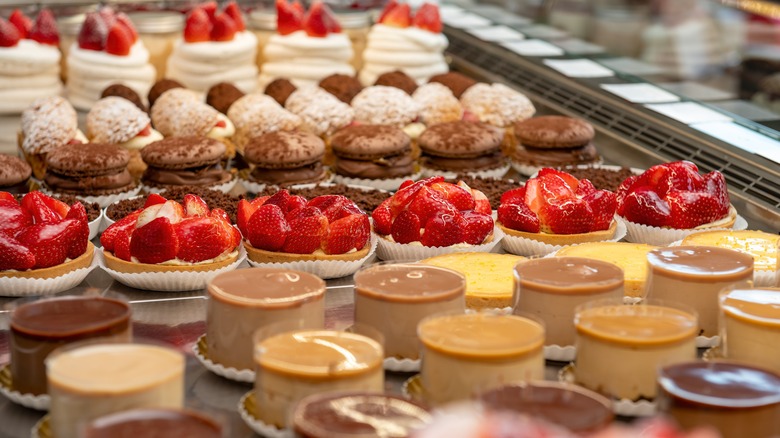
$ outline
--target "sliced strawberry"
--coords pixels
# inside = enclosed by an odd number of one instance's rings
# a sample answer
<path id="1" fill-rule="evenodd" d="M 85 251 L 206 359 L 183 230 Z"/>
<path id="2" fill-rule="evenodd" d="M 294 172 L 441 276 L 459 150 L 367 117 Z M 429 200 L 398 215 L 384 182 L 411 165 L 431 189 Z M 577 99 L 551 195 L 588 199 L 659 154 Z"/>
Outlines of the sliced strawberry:
<path id="1" fill-rule="evenodd" d="M 138 228 L 142 227 L 149 223 L 157 217 L 157 215 L 165 203 L 161 204 L 155 204 L 143 209 L 137 219 L 135 227 Z"/>
<path id="2" fill-rule="evenodd" d="M 549 173 L 536 179 L 539 181 L 539 196 L 541 196 L 544 201 L 549 201 L 557 199 L 570 198 L 575 197 L 576 186 L 571 186 L 570 184 L 571 180 L 578 181 L 572 177 L 568 178 L 555 173 Z M 570 177 L 567 173 L 566 175 Z"/>
<path id="3" fill-rule="evenodd" d="M 539 219 L 541 224 L 540 228 L 542 232 L 557 234 L 576 234 L 590 232 L 594 219 L 594 215 L 592 210 L 588 203 L 581 199 L 574 197 L 570 199 L 559 199 L 551 201 L 543 205 L 538 214 Z"/>
<path id="4" fill-rule="evenodd" d="M 10 236 L 14 236 L 22 229 L 33 224 L 31 215 L 25 213 L 20 205 L 15 201 L 9 201 L 5 199 L 0 199 L 0 234 L 6 234 Z"/>
<path id="5" fill-rule="evenodd" d="M 282 252 L 300 254 L 310 254 L 321 247 L 323 239 L 328 232 L 328 220 L 323 214 L 318 215 L 303 217 L 289 221 L 290 233 L 281 249 Z"/>
<path id="6" fill-rule="evenodd" d="M 437 5 L 429 3 L 424 3 L 417 11 L 413 20 L 413 25 L 418 28 L 435 33 L 441 33 L 442 29 L 442 24 L 439 12 L 439 9 Z"/>
<path id="7" fill-rule="evenodd" d="M 137 210 L 114 223 L 101 233 L 100 240 L 102 247 L 107 250 L 114 252 L 115 250 L 115 241 L 119 233 L 126 231 L 131 234 L 134 229 L 139 216 L 143 210 Z"/>
<path id="8" fill-rule="evenodd" d="M 388 14 L 398 6 L 398 4 L 399 4 L 397 0 L 389 0 L 381 12 L 377 20 L 378 23 L 383 23 Z"/>
<path id="9" fill-rule="evenodd" d="M 209 41 L 212 29 L 212 23 L 206 11 L 201 7 L 196 7 L 191 11 L 187 17 L 184 30 L 184 41 L 191 43 Z"/>
<path id="10" fill-rule="evenodd" d="M 213 26 L 211 30 L 210 37 L 211 41 L 217 41 L 221 42 L 232 41 L 235 37 L 235 35 L 238 31 L 238 27 L 231 17 L 223 12 L 216 16 L 213 22 Z"/>
<path id="11" fill-rule="evenodd" d="M 322 212 L 319 208 L 310 206 L 304 206 L 304 207 L 297 209 L 286 214 L 285 219 L 290 223 L 294 220 L 309 217 L 316 217 L 323 216 Z"/>
<path id="12" fill-rule="evenodd" d="M 458 209 L 445 199 L 437 192 L 426 186 L 421 188 L 408 207 L 408 210 L 415 214 L 423 224 L 427 222 L 429 218 L 439 213 L 447 213 L 453 215 L 458 212 Z"/>
<path id="13" fill-rule="evenodd" d="M 122 260 L 128 261 L 132 260 L 130 249 L 130 245 L 132 233 L 132 229 L 127 228 L 118 230 L 114 241 L 113 254 L 118 258 Z"/>
<path id="14" fill-rule="evenodd" d="M 224 13 L 226 13 L 233 21 L 236 25 L 238 31 L 244 31 L 246 27 L 244 21 L 243 16 L 238 6 L 235 1 L 230 1 L 224 9 Z"/>
<path id="15" fill-rule="evenodd" d="M 247 225 L 252 215 L 257 209 L 254 205 L 245 199 L 241 199 L 238 204 L 236 216 L 236 220 L 238 228 L 243 236 L 247 236 L 248 234 Z"/>
<path id="16" fill-rule="evenodd" d="M 62 218 L 61 216 L 49 207 L 44 199 L 45 196 L 50 199 L 50 198 L 38 191 L 34 191 L 27 194 L 23 197 L 21 203 L 22 209 L 28 213 L 32 218 L 34 224 L 52 222 L 59 222 Z"/>
<path id="17" fill-rule="evenodd" d="M 79 225 L 77 220 L 69 219 L 54 223 L 39 223 L 25 228 L 16 235 L 16 239 L 23 245 L 30 249 L 35 257 L 35 269 L 45 268 L 62 264 L 66 259 L 68 254 L 68 250 L 74 236 L 78 231 Z"/>
<path id="18" fill-rule="evenodd" d="M 258 208 L 251 217 L 247 225 L 247 232 L 245 236 L 253 247 L 264 250 L 273 251 L 279 251 L 282 247 L 290 232 L 290 227 L 284 217 L 284 213 L 278 205 L 266 203 Z"/>
<path id="19" fill-rule="evenodd" d="M 705 185 L 704 178 L 698 173 L 698 169 L 693 163 L 686 161 L 680 161 L 678 162 L 670 163 L 666 165 L 667 171 L 663 179 L 654 186 L 654 190 L 662 197 L 664 197 L 673 190 L 680 191 L 698 191 L 703 190 Z"/>
<path id="20" fill-rule="evenodd" d="M 421 223 L 419 217 L 409 210 L 404 210 L 396 217 L 392 224 L 391 230 L 391 234 L 395 242 L 403 244 L 420 241 L 421 239 Z"/>
<path id="21" fill-rule="evenodd" d="M 0 16 L 0 47 L 13 47 L 17 45 L 21 38 L 18 30 L 15 26 L 4 19 Z"/>
<path id="22" fill-rule="evenodd" d="M 393 194 L 388 203 L 392 217 L 395 217 L 402 210 L 406 208 L 420 189 L 425 186 L 435 184 L 433 183 L 444 181 L 444 176 L 437 176 L 417 181 L 404 187 L 403 189 L 399 189 L 395 194 Z"/>
<path id="23" fill-rule="evenodd" d="M 98 11 L 99 16 L 102 18 L 106 25 L 107 29 L 109 29 L 113 26 L 116 21 L 116 13 L 112 7 L 108 6 L 102 6 Z"/>
<path id="24" fill-rule="evenodd" d="M 484 193 L 480 191 L 475 189 L 471 189 L 472 195 L 475 201 L 475 205 L 473 211 L 484 214 L 491 215 L 492 213 L 492 208 L 489 200 Z"/>
<path id="25" fill-rule="evenodd" d="M 513 204 L 506 204 L 502 203 L 499 207 L 497 213 L 498 221 L 507 228 L 519 231 L 534 233 L 540 232 L 540 222 L 538 216 L 523 202 Z"/>
<path id="26" fill-rule="evenodd" d="M 304 197 L 299 195 L 296 195 L 289 198 L 285 207 L 285 211 L 286 215 L 288 215 L 293 212 L 306 206 L 308 201 Z"/>
<path id="27" fill-rule="evenodd" d="M 500 199 L 500 204 L 514 204 L 525 203 L 525 199 L 526 187 L 522 186 L 507 191 L 503 193 Z"/>
<path id="28" fill-rule="evenodd" d="M 309 37 L 325 37 L 329 33 L 323 11 L 325 9 L 321 1 L 315 0 L 310 7 L 308 12 L 304 18 L 302 24 L 302 28 Z"/>
<path id="29" fill-rule="evenodd" d="M 104 20 L 98 12 L 91 12 L 87 14 L 78 36 L 78 44 L 81 49 L 88 50 L 101 51 L 105 49 L 109 28 Z"/>
<path id="30" fill-rule="evenodd" d="M 367 214 L 355 214 L 341 218 L 330 224 L 328 233 L 323 243 L 322 249 L 327 254 L 345 254 L 353 249 L 360 250 L 364 248 L 368 242 L 370 237 L 370 223 Z"/>
<path id="31" fill-rule="evenodd" d="M 265 195 L 267 196 L 263 196 L 257 197 L 251 201 L 251 205 L 256 208 L 264 204 L 270 197 L 271 196 Z"/>
<path id="32" fill-rule="evenodd" d="M 662 227 L 669 225 L 671 211 L 668 203 L 648 187 L 643 187 L 626 194 L 621 204 L 621 210 L 620 215 L 629 221 L 652 226 Z"/>
<path id="33" fill-rule="evenodd" d="M 590 180 L 586 179 L 579 180 L 579 182 L 575 192 L 576 196 L 581 198 L 589 195 L 597 191 L 596 187 L 594 186 Z"/>
<path id="34" fill-rule="evenodd" d="M 594 231 L 605 230 L 609 228 L 616 212 L 617 204 L 617 197 L 615 193 L 604 190 L 598 190 L 587 195 L 582 198 L 590 207 L 593 214 L 593 222 L 589 231 Z"/>
<path id="35" fill-rule="evenodd" d="M 132 43 L 135 43 L 138 39 L 138 33 L 133 23 L 127 15 L 123 13 L 117 13 L 115 19 L 116 17 L 116 22 L 124 26 L 131 36 L 132 38 Z"/>
<path id="36" fill-rule="evenodd" d="M 487 237 L 493 232 L 494 222 L 490 215 L 471 211 L 462 213 L 463 222 L 461 228 L 461 238 L 463 242 L 474 245 L 482 244 Z"/>
<path id="37" fill-rule="evenodd" d="M 721 210 L 719 201 L 716 196 L 708 193 L 685 191 L 673 191 L 665 198 L 670 208 L 670 219 L 668 226 L 678 229 L 688 229 L 712 222 L 723 217 Z"/>
<path id="38" fill-rule="evenodd" d="M 207 15 L 210 21 L 215 20 L 217 13 L 218 6 L 216 1 L 209 1 L 204 3 L 199 6 Z"/>
<path id="39" fill-rule="evenodd" d="M 0 191 L 0 200 L 6 200 L 14 202 L 18 204 L 19 204 L 16 200 L 16 198 L 11 193 L 3 191 Z"/>
<path id="40" fill-rule="evenodd" d="M 228 243 L 224 250 L 227 252 L 231 252 L 240 245 L 242 236 L 239 230 L 231 224 L 230 218 L 226 212 L 218 207 L 210 211 L 209 216 L 217 221 L 222 227 L 225 233 L 228 237 L 227 241 Z"/>
<path id="41" fill-rule="evenodd" d="M 559 177 L 570 187 L 573 192 L 576 192 L 579 182 L 576 177 L 566 172 L 552 168 L 547 167 L 541 169 L 538 171 L 537 178 L 542 178 L 548 175 L 555 175 Z"/>
<path id="42" fill-rule="evenodd" d="M 371 218 L 372 216 L 375 231 L 380 234 L 385 235 L 391 234 L 391 229 L 393 222 L 393 217 L 389 205 L 389 201 L 393 198 L 389 198 L 382 202 L 372 213 Z"/>
<path id="43" fill-rule="evenodd" d="M 229 243 L 223 229 L 216 219 L 208 217 L 188 217 L 173 226 L 179 245 L 178 251 L 175 257 L 183 261 L 195 263 L 216 258 L 222 254 Z"/>
<path id="44" fill-rule="evenodd" d="M 718 171 L 713 171 L 703 176 L 704 181 L 703 190 L 712 195 L 718 200 L 719 212 L 719 218 L 723 217 L 728 213 L 730 206 L 730 199 L 725 180 L 723 174 Z"/>
<path id="45" fill-rule="evenodd" d="M 155 218 L 164 217 L 168 219 L 171 224 L 175 224 L 182 220 L 185 216 L 185 211 L 183 206 L 177 202 L 172 200 L 168 200 L 162 205 L 156 213 Z M 142 221 L 139 217 L 139 223 Z M 153 209 L 156 205 L 152 207 Z M 141 225 L 138 225 L 139 228 Z"/>
<path id="46" fill-rule="evenodd" d="M 314 198 L 307 203 L 307 206 L 317 207 L 327 218 L 329 222 L 332 222 L 347 215 L 355 213 L 362 213 L 358 207 L 351 201 L 347 198 L 341 195 L 322 195 Z"/>
<path id="47" fill-rule="evenodd" d="M 146 208 L 152 206 L 152 205 L 163 204 L 167 201 L 167 199 L 158 194 L 154 193 L 148 195 L 144 205 L 143 208 Z"/>
<path id="48" fill-rule="evenodd" d="M 203 199 L 196 195 L 192 194 L 186 194 L 183 200 L 183 204 L 185 212 L 185 217 L 204 217 L 209 215 L 209 208 Z"/>
<path id="49" fill-rule="evenodd" d="M 41 200 L 53 211 L 61 218 L 65 218 L 67 215 L 71 207 L 67 204 L 42 193 L 40 195 Z"/>
<path id="50" fill-rule="evenodd" d="M 117 22 L 116 22 L 109 31 L 106 43 L 106 52 L 113 55 L 120 56 L 125 56 L 129 55 L 133 42 L 132 35 L 125 26 Z"/>
<path id="51" fill-rule="evenodd" d="M 73 239 L 68 249 L 68 258 L 74 259 L 85 253 L 87 249 L 89 238 L 89 222 L 85 208 L 81 202 L 77 202 L 71 206 L 69 211 L 66 216 L 66 219 L 75 219 L 78 223 L 76 232 L 74 234 Z"/>
<path id="52" fill-rule="evenodd" d="M 412 22 L 411 12 L 409 4 L 405 3 L 401 3 L 385 13 L 380 23 L 388 26 L 402 28 L 406 28 L 411 26 Z"/>
<path id="53" fill-rule="evenodd" d="M 286 189 L 282 189 L 277 192 L 265 201 L 262 205 L 276 205 L 280 207 L 283 212 L 287 213 L 287 204 L 291 196 Z"/>
<path id="54" fill-rule="evenodd" d="M 17 30 L 21 39 L 27 38 L 28 35 L 32 27 L 32 20 L 28 17 L 19 9 L 14 9 L 8 19 L 8 20 Z"/>
<path id="55" fill-rule="evenodd" d="M 173 225 L 167 217 L 158 217 L 140 228 L 136 228 L 133 232 L 130 243 L 130 252 L 140 263 L 157 264 L 176 258 L 179 251 L 179 243 L 177 235 Z"/>
<path id="56" fill-rule="evenodd" d="M 634 175 L 627 178 L 621 183 L 616 192 L 618 201 L 618 213 L 622 215 L 620 210 L 622 203 L 623 199 L 629 192 L 631 188 L 635 186 L 635 184 L 639 177 L 638 175 Z"/>
<path id="57" fill-rule="evenodd" d="M 60 40 L 57 23 L 51 10 L 44 8 L 39 13 L 28 35 L 29 38 L 39 43 L 58 47 Z"/>
<path id="58" fill-rule="evenodd" d="M 36 262 L 33 252 L 27 247 L 11 236 L 0 232 L 0 271 L 11 270 L 17 270 L 21 271 L 31 269 L 35 266 Z"/>
<path id="59" fill-rule="evenodd" d="M 462 218 L 460 214 L 456 212 L 455 214 L 443 213 L 438 213 L 427 220 L 424 227 L 424 232 L 421 238 L 422 245 L 430 247 L 444 247 L 453 245 L 462 242 L 461 231 Z"/>
<path id="60" fill-rule="evenodd" d="M 413 180 L 409 179 L 405 180 L 404 180 L 399 187 L 398 190 L 401 190 L 413 184 L 414 182 Z"/>
<path id="61" fill-rule="evenodd" d="M 302 29 L 303 17 L 304 16 L 302 6 L 299 10 L 285 0 L 276 0 L 277 18 L 277 32 L 281 35 L 286 35 Z"/>
<path id="62" fill-rule="evenodd" d="M 437 192 L 445 199 L 459 210 L 470 210 L 474 208 L 475 202 L 470 189 L 464 188 L 457 185 L 445 182 L 439 182 L 429 185 L 428 187 Z"/>

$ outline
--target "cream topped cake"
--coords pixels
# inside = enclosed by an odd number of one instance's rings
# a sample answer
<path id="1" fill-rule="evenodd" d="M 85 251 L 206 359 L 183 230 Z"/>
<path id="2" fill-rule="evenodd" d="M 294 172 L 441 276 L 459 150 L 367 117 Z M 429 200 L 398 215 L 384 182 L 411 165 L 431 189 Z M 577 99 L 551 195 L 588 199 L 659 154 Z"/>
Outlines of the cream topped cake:
<path id="1" fill-rule="evenodd" d="M 722 292 L 720 296 L 720 306 L 721 314 L 720 325 L 721 335 L 724 339 L 722 347 L 725 357 L 763 367 L 780 373 L 780 355 L 777 354 L 776 347 L 780 341 L 780 289 L 735 289 Z"/>

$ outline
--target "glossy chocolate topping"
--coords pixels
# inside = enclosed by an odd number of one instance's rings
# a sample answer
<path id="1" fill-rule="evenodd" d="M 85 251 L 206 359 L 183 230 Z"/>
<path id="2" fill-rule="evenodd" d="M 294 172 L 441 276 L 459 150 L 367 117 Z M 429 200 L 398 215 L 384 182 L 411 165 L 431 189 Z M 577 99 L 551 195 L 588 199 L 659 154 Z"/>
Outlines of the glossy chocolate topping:
<path id="1" fill-rule="evenodd" d="M 515 272 L 519 279 L 521 287 L 544 293 L 575 295 L 594 294 L 601 293 L 623 287 L 623 270 L 614 264 L 598 260 L 578 257 L 556 257 L 530 260 L 515 267 Z"/>
<path id="2" fill-rule="evenodd" d="M 575 325 L 579 333 L 585 334 L 608 341 L 627 344 L 664 344 L 672 342 L 677 342 L 692 338 L 698 331 L 697 318 L 692 314 L 674 308 L 651 305 L 612 305 L 584 309 L 575 314 Z"/>
<path id="3" fill-rule="evenodd" d="M 232 176 L 229 172 L 225 171 L 219 163 L 214 165 L 193 169 L 182 169 L 178 170 L 164 169 L 150 166 L 143 172 L 142 181 L 151 185 L 211 185 L 229 181 Z"/>
<path id="4" fill-rule="evenodd" d="M 699 246 L 679 246 L 675 247 L 661 248 L 649 252 L 647 258 L 653 273 L 675 278 L 703 281 L 719 282 L 739 279 L 753 275 L 753 266 L 754 260 L 752 256 L 738 251 L 723 248 Z"/>
<path id="5" fill-rule="evenodd" d="M 211 298 L 238 305 L 253 307 L 294 307 L 310 301 L 323 298 L 325 290 L 325 282 L 317 276 L 302 272 L 282 269 L 262 268 L 252 268 L 232 271 L 218 275 L 212 279 L 207 288 Z"/>
<path id="6" fill-rule="evenodd" d="M 298 436 L 305 438 L 372 438 L 376 437 L 397 438 L 410 436 L 413 431 L 423 426 L 432 419 L 428 409 L 417 403 L 394 396 L 382 394 L 360 393 L 347 393 L 343 394 L 320 394 L 308 397 L 300 402 L 293 413 L 294 428 Z"/>
<path id="7" fill-rule="evenodd" d="M 390 264 L 386 265 L 377 265 L 363 269 L 354 275 L 356 293 L 379 300 L 397 302 L 426 302 L 450 300 L 465 293 L 465 278 L 457 272 L 443 268 L 418 264 Z"/>
<path id="8" fill-rule="evenodd" d="M 276 185 L 281 184 L 298 184 L 316 182 L 325 178 L 325 172 L 320 161 L 300 167 L 285 169 L 273 169 L 257 167 L 251 173 L 251 179 L 258 182 L 272 184 Z"/>
<path id="9" fill-rule="evenodd" d="M 489 391 L 480 396 L 480 401 L 489 409 L 499 411 L 510 411 L 543 419 L 553 424 L 562 426 L 576 433 L 592 433 L 608 426 L 614 419 L 610 401 L 597 393 L 576 386 L 553 383 L 530 383 L 523 385 L 516 385 L 506 386 Z"/>
<path id="10" fill-rule="evenodd" d="M 349 159 L 347 158 L 337 157 L 334 165 L 334 169 L 337 174 L 349 177 L 374 179 L 391 178 L 411 175 L 414 171 L 414 160 L 409 149 L 403 153 L 399 155 L 388 156 L 372 160 Z"/>
<path id="11" fill-rule="evenodd" d="M 219 424 L 203 415 L 193 411 L 182 411 L 163 409 L 136 409 L 103 416 L 91 422 L 85 431 L 84 438 L 168 438 L 175 437 L 198 438 L 223 438 L 222 428 Z"/>
<path id="12" fill-rule="evenodd" d="M 127 303 L 109 298 L 97 297 L 63 297 L 34 301 L 23 305 L 15 309 L 11 318 L 11 329 L 16 332 L 28 337 L 33 337 L 47 340 L 86 337 L 93 333 L 110 330 L 118 325 L 125 327 L 130 324 L 130 308 Z"/>
<path id="13" fill-rule="evenodd" d="M 780 328 L 780 291 L 768 289 L 737 289 L 724 294 L 721 299 L 721 307 L 726 314 L 750 322 Z"/>
<path id="14" fill-rule="evenodd" d="M 658 380 L 660 388 L 678 404 L 738 409 L 780 404 L 780 375 L 763 369 L 747 365 L 728 362 L 715 361 L 717 362 L 688 362 L 669 366 L 660 370 Z"/>
<path id="15" fill-rule="evenodd" d="M 79 177 L 62 175 L 50 169 L 44 177 L 44 181 L 49 188 L 54 191 L 81 192 L 87 193 L 108 190 L 114 190 L 130 186 L 133 181 L 132 177 L 128 170 L 124 168 L 121 172 L 106 175 L 96 176 L 89 176 Z"/>

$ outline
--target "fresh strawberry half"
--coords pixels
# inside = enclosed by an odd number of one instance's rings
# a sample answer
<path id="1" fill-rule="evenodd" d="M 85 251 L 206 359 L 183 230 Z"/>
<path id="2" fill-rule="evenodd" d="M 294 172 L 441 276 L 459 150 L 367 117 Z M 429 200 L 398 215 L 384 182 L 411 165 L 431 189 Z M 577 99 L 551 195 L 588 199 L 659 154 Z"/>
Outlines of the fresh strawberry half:
<path id="1" fill-rule="evenodd" d="M 343 254 L 353 250 L 360 250 L 364 248 L 368 242 L 370 237 L 370 223 L 367 214 L 354 214 L 338 219 L 330 224 L 328 233 L 322 245 L 322 250 L 327 254 Z"/>
<path id="2" fill-rule="evenodd" d="M 7 234 L 0 232 L 0 271 L 7 270 L 17 270 L 21 271 L 31 269 L 36 265 L 35 256 L 31 250 L 16 239 Z"/>
<path id="3" fill-rule="evenodd" d="M 100 241 L 103 248 L 108 251 L 115 252 L 115 243 L 118 235 L 123 232 L 131 234 L 135 227 L 138 218 L 143 210 L 138 210 L 133 212 L 116 222 L 112 224 L 105 230 L 101 234 Z"/>
<path id="4" fill-rule="evenodd" d="M 44 223 L 59 222 L 63 216 L 61 216 L 50 207 L 45 199 L 49 197 L 37 191 L 30 192 L 23 197 L 21 203 L 22 207 L 32 218 L 34 224 Z"/>
<path id="5" fill-rule="evenodd" d="M 68 249 L 68 258 L 74 259 L 80 256 L 86 252 L 89 240 L 89 227 L 87 214 L 85 208 L 81 202 L 77 202 L 71 206 L 69 211 L 67 214 L 66 219 L 73 219 L 77 221 L 77 226 L 75 234 L 71 243 Z"/>
<path id="6" fill-rule="evenodd" d="M 115 18 L 117 23 L 121 24 L 128 32 L 130 34 L 132 43 L 135 43 L 138 39 L 138 32 L 133 23 L 127 15 L 123 13 L 118 13 Z"/>
<path id="7" fill-rule="evenodd" d="M 105 49 L 109 28 L 101 15 L 97 12 L 91 12 L 86 15 L 84 23 L 83 23 L 77 39 L 80 48 L 86 50 L 102 51 Z"/>
<path id="8" fill-rule="evenodd" d="M 617 207 L 617 197 L 615 193 L 603 190 L 595 190 L 594 190 L 582 198 L 590 207 L 593 214 L 593 219 L 592 230 L 605 230 L 609 228 L 614 218 L 614 214 Z M 591 183 L 587 180 L 583 180 L 589 183 Z"/>
<path id="9" fill-rule="evenodd" d="M 437 182 L 427 186 L 441 195 L 446 200 L 459 210 L 470 210 L 475 208 L 475 201 L 470 189 L 449 183 L 441 182 Z"/>
<path id="10" fill-rule="evenodd" d="M 399 3 L 398 2 L 397 0 L 392 0 L 388 1 L 383 9 L 380 14 L 377 20 L 378 23 L 383 23 L 388 14 L 397 7 Z M 412 180 L 407 180 L 410 181 Z"/>
<path id="11" fill-rule="evenodd" d="M 203 199 L 193 194 L 186 194 L 183 199 L 183 204 L 185 212 L 186 217 L 204 217 L 209 215 L 209 209 L 207 205 Z"/>
<path id="12" fill-rule="evenodd" d="M 666 198 L 670 208 L 670 218 L 667 226 L 679 229 L 688 229 L 720 219 L 724 216 L 721 210 L 719 201 L 714 195 L 702 192 L 682 191 L 671 191 Z"/>
<path id="13" fill-rule="evenodd" d="M 283 210 L 278 205 L 265 203 L 254 212 L 246 226 L 247 230 L 245 236 L 253 247 L 264 250 L 273 251 L 279 251 L 284 244 L 290 232 L 290 227 L 285 219 Z"/>
<path id="14" fill-rule="evenodd" d="M 465 211 L 461 216 L 463 220 L 461 228 L 461 235 L 462 241 L 468 244 L 477 245 L 482 244 L 488 236 L 492 233 L 494 225 L 493 218 L 489 215 L 472 211 Z"/>
<path id="15" fill-rule="evenodd" d="M 155 264 L 161 263 L 176 258 L 179 248 L 179 242 L 178 237 L 173 225 L 167 217 L 158 217 L 140 228 L 136 228 L 133 232 L 130 244 L 130 252 L 140 263 Z"/>
<path id="16" fill-rule="evenodd" d="M 296 8 L 285 0 L 276 0 L 277 18 L 277 32 L 281 35 L 287 35 L 302 29 L 303 17 L 303 12 L 302 5 L 300 8 Z"/>
<path id="17" fill-rule="evenodd" d="M 195 263 L 216 258 L 222 254 L 230 243 L 221 226 L 216 220 L 209 217 L 189 217 L 174 225 L 176 236 L 179 243 L 179 248 L 176 257 L 183 261 Z"/>
<path id="18" fill-rule="evenodd" d="M 397 4 L 391 9 L 384 12 L 379 22 L 387 26 L 402 28 L 406 28 L 411 26 L 412 22 L 411 12 L 409 4 L 404 3 L 400 4 Z"/>
<path id="19" fill-rule="evenodd" d="M 210 211 L 209 216 L 217 221 L 223 229 L 223 231 L 227 237 L 228 244 L 224 252 L 231 252 L 239 246 L 241 242 L 242 236 L 239 230 L 231 224 L 230 218 L 226 212 L 218 207 Z"/>
<path id="20" fill-rule="evenodd" d="M 164 204 L 167 200 L 167 199 L 158 194 L 154 193 L 147 195 L 147 197 L 145 203 L 143 207 L 144 208 L 151 207 L 149 206 L 160 204 Z"/>
<path id="21" fill-rule="evenodd" d="M 210 40 L 221 42 L 232 41 L 235 37 L 235 35 L 238 31 L 238 27 L 231 17 L 223 11 L 215 17 L 210 35 Z"/>
<path id="22" fill-rule="evenodd" d="M 241 199 L 238 204 L 236 216 L 236 222 L 239 229 L 242 235 L 247 236 L 248 234 L 248 229 L 247 225 L 251 217 L 259 206 L 255 206 L 250 202 L 245 199 Z"/>
<path id="23" fill-rule="evenodd" d="M 649 187 L 643 187 L 635 190 L 625 195 L 619 207 L 619 214 L 629 221 L 647 225 L 661 227 L 666 226 L 670 221 L 670 207 L 667 201 L 663 199 Z"/>
<path id="24" fill-rule="evenodd" d="M 422 245 L 430 247 L 444 247 L 453 245 L 462 242 L 461 230 L 462 218 L 459 213 L 454 214 L 444 213 L 438 213 L 428 219 L 424 227 L 425 230 L 422 236 L 421 241 Z"/>
<path id="25" fill-rule="evenodd" d="M 282 252 L 300 254 L 311 254 L 322 246 L 322 241 L 328 232 L 328 220 L 323 214 L 297 218 L 289 222 L 290 232 L 281 249 Z"/>
<path id="26" fill-rule="evenodd" d="M 408 210 L 403 210 L 392 223 L 390 235 L 392 236 L 395 242 L 403 244 L 420 241 L 421 239 L 421 222 L 419 216 Z"/>
<path id="27" fill-rule="evenodd" d="M 123 25 L 116 21 L 109 31 L 106 42 L 106 52 L 113 55 L 120 56 L 126 56 L 130 54 L 130 51 L 133 44 L 133 37 L 129 30 Z"/>
<path id="28" fill-rule="evenodd" d="M 132 257 L 130 249 L 130 243 L 133 229 L 130 228 L 118 230 L 114 239 L 113 244 L 113 253 L 116 257 L 120 259 L 128 262 L 132 261 Z"/>
<path id="29" fill-rule="evenodd" d="M 41 199 L 45 204 L 61 218 L 65 218 L 67 215 L 71 207 L 67 204 L 42 193 L 38 192 Z"/>
<path id="30" fill-rule="evenodd" d="M 40 11 L 33 26 L 28 34 L 28 38 L 45 45 L 58 46 L 60 41 L 59 33 L 56 21 L 51 10 L 45 8 Z"/>
<path id="31" fill-rule="evenodd" d="M 224 9 L 224 13 L 226 13 L 233 21 L 236 25 L 238 31 L 244 31 L 246 27 L 244 21 L 243 16 L 238 6 L 235 1 L 230 1 Z"/>
<path id="32" fill-rule="evenodd" d="M 523 202 L 517 203 L 502 203 L 497 210 L 497 217 L 499 222 L 506 227 L 515 230 L 533 233 L 540 233 L 540 222 L 538 216 Z"/>
<path id="33" fill-rule="evenodd" d="M 195 7 L 189 14 L 186 19 L 183 37 L 186 42 L 192 43 L 209 41 L 210 39 L 212 28 L 212 23 L 206 11 L 201 7 Z"/>
<path id="34" fill-rule="evenodd" d="M 435 33 L 441 33 L 442 29 L 442 24 L 438 6 L 430 3 L 425 3 L 419 8 L 414 17 L 413 24 L 415 27 Z"/>
<path id="35" fill-rule="evenodd" d="M 5 234 L 9 236 L 14 236 L 22 229 L 33 224 L 32 217 L 24 212 L 21 206 L 14 200 L 0 199 L 0 234 Z"/>
<path id="36" fill-rule="evenodd" d="M 20 34 L 18 30 L 15 26 L 4 19 L 0 17 L 0 47 L 13 47 L 17 45 L 21 38 Z"/>
<path id="37" fill-rule="evenodd" d="M 10 16 L 8 20 L 11 24 L 15 26 L 19 33 L 20 38 L 26 39 L 32 27 L 32 20 L 28 17 L 19 9 L 14 9 Z"/>
<path id="38" fill-rule="evenodd" d="M 26 246 L 32 252 L 35 257 L 35 269 L 45 268 L 61 264 L 67 259 L 68 252 L 73 240 L 78 232 L 79 225 L 78 220 L 68 219 L 55 223 L 43 223 L 37 224 L 27 227 L 18 233 L 16 238 L 21 244 Z"/>
<path id="39" fill-rule="evenodd" d="M 311 37 L 326 37 L 329 32 L 340 32 L 341 28 L 329 8 L 321 0 L 315 0 L 312 4 L 307 14 L 304 18 L 302 24 L 302 29 Z"/>

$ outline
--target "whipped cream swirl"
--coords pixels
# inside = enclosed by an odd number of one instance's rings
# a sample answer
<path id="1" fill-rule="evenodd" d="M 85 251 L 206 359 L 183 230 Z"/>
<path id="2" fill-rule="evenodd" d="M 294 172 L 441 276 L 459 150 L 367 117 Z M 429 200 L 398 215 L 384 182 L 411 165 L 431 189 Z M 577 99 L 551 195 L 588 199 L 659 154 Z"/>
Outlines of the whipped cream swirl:
<path id="1" fill-rule="evenodd" d="M 33 40 L 23 39 L 15 47 L 0 47 L 0 114 L 19 114 L 34 101 L 40 98 L 59 95 L 63 89 L 60 80 L 60 53 L 57 47 L 41 44 Z"/>
<path id="2" fill-rule="evenodd" d="M 275 34 L 271 37 L 264 50 L 264 54 L 266 61 L 263 65 L 259 81 L 262 88 L 272 81 L 277 78 L 287 78 L 297 86 L 316 85 L 322 79 L 333 74 L 355 75 L 355 70 L 349 63 L 354 54 L 351 42 L 345 33 L 331 33 L 324 37 L 310 37 L 303 30 L 286 35 Z"/>
<path id="3" fill-rule="evenodd" d="M 448 67 L 444 59 L 443 52 L 448 44 L 447 38 L 441 33 L 435 33 L 414 27 L 402 28 L 388 26 L 381 24 L 375 24 L 371 29 L 368 36 L 366 49 L 363 53 L 364 64 L 359 76 L 361 83 L 366 86 L 373 85 L 381 74 L 397 70 L 401 70 L 421 84 L 426 82 L 432 76 L 448 72 Z"/>

